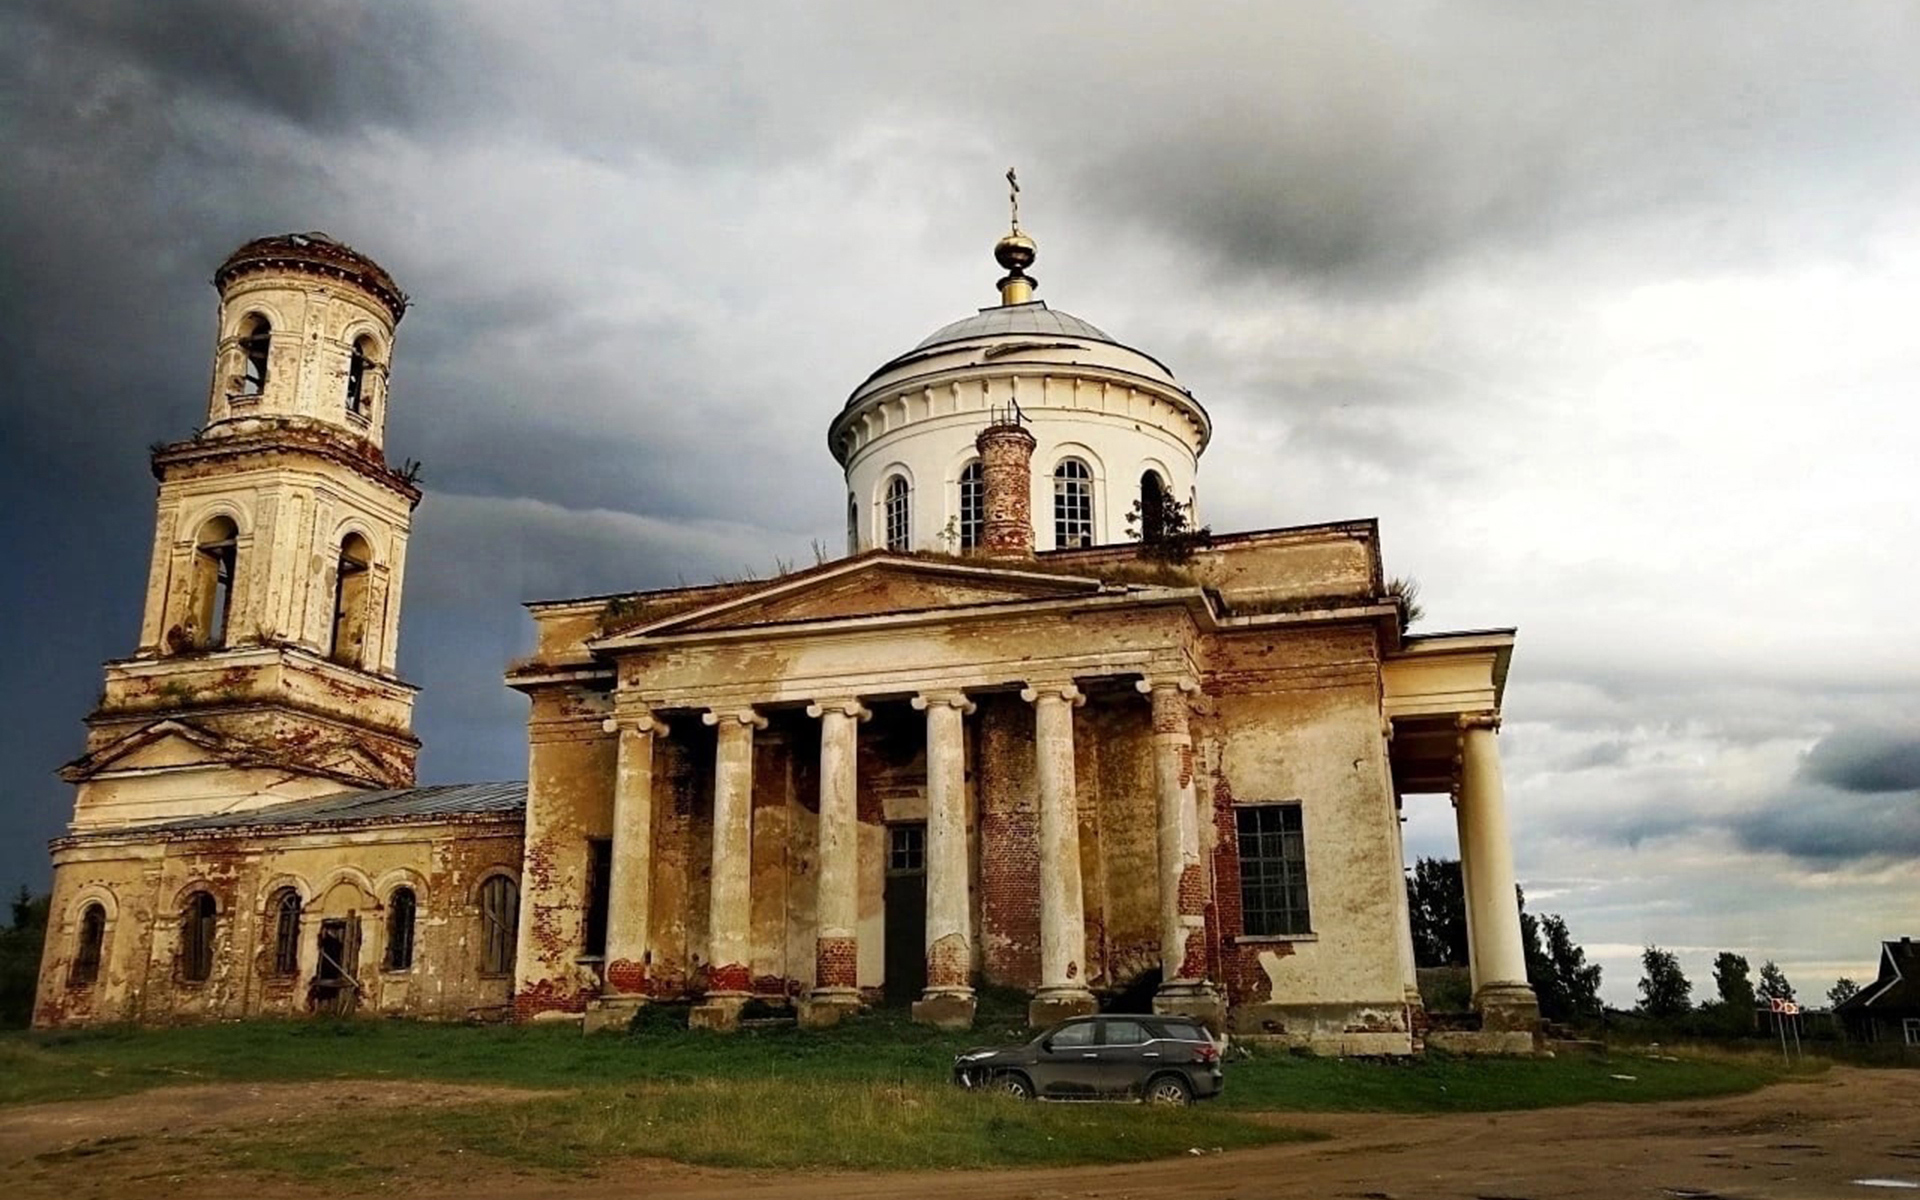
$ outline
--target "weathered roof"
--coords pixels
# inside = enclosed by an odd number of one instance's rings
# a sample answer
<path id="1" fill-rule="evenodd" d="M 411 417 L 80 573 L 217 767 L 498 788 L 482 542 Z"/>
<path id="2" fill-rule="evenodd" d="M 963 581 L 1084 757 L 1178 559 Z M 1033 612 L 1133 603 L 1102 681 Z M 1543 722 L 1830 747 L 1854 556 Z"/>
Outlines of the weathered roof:
<path id="1" fill-rule="evenodd" d="M 237 248 L 217 269 L 212 282 L 223 291 L 232 279 L 250 270 L 295 268 L 337 276 L 352 281 L 379 298 L 386 305 L 397 322 L 404 314 L 410 301 L 390 274 L 372 259 L 324 233 L 317 232 L 291 233 L 255 239 Z"/>
<path id="2" fill-rule="evenodd" d="M 516 817 L 524 813 L 528 790 L 525 782 L 492 782 L 427 786 L 404 789 L 344 792 L 257 809 L 180 819 L 146 827 L 142 832 L 163 832 L 371 822 L 397 823 L 442 817 L 485 816 Z"/>
<path id="3" fill-rule="evenodd" d="M 1086 338 L 1110 343 L 1114 340 L 1100 329 L 1073 315 L 1048 308 L 1044 301 L 1033 301 L 1025 304 L 995 306 L 982 309 L 976 314 L 943 326 L 917 344 L 915 351 L 941 344 L 980 337 L 1027 334 Z"/>
<path id="4" fill-rule="evenodd" d="M 1908 938 L 1883 942 L 1879 978 L 1836 1007 L 1836 1011 L 1866 1009 L 1902 1013 L 1909 1010 L 1920 1014 L 1920 944 Z"/>

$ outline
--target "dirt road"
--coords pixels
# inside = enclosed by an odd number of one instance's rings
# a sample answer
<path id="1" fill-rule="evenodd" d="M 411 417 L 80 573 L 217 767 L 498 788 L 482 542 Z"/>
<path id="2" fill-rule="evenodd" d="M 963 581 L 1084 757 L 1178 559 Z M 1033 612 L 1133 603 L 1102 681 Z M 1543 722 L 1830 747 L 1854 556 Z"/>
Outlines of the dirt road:
<path id="1" fill-rule="evenodd" d="M 632 1196 L 663 1200 L 820 1200 L 982 1196 L 1018 1200 L 1273 1200 L 1296 1197 L 1374 1200 L 1614 1200 L 1625 1197 L 1767 1200 L 1917 1196 L 1920 1189 L 1862 1184 L 1861 1179 L 1920 1185 L 1920 1072 L 1837 1068 L 1822 1076 L 1731 1099 L 1644 1105 L 1607 1104 L 1533 1112 L 1422 1117 L 1285 1115 L 1274 1120 L 1327 1133 L 1331 1140 L 1129 1166 L 1028 1171 L 842 1175 L 718 1171 L 650 1161 L 607 1167 L 590 1179 L 518 1177 L 498 1172 L 390 1180 L 369 1190 L 464 1200 Z M 169 1171 L 167 1141 L 238 1123 L 291 1120 L 339 1101 L 339 1084 L 177 1088 L 118 1100 L 37 1106 L 0 1112 L 0 1176 L 8 1200 L 134 1195 L 153 1200 L 193 1200 L 255 1193 L 259 1188 L 230 1173 Z M 407 1105 L 466 1101 L 499 1092 L 390 1083 L 373 1097 L 356 1085 L 355 1102 Z M 275 1180 L 274 1196 L 339 1196 L 339 1187 L 318 1183 L 310 1192 Z M 127 1153 L 73 1154 L 74 1147 L 113 1145 L 115 1138 L 140 1139 Z"/>

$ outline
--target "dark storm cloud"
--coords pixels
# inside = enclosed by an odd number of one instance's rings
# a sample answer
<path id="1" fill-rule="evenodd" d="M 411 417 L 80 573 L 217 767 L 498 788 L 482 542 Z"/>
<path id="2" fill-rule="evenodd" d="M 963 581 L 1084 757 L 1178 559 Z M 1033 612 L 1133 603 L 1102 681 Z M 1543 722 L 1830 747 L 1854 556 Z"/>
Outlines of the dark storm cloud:
<path id="1" fill-rule="evenodd" d="M 1810 789 L 1780 797 L 1758 810 L 1738 815 L 1730 826 L 1742 846 L 1756 852 L 1778 852 L 1812 865 L 1829 866 L 1866 861 L 1890 861 L 1920 857 L 1920 791 L 1859 793 L 1826 789 Z"/>
<path id="2" fill-rule="evenodd" d="M 1910 732 L 1881 729 L 1851 729 L 1823 737 L 1808 751 L 1800 770 L 1801 778 L 1852 793 L 1920 792 L 1920 735 Z"/>

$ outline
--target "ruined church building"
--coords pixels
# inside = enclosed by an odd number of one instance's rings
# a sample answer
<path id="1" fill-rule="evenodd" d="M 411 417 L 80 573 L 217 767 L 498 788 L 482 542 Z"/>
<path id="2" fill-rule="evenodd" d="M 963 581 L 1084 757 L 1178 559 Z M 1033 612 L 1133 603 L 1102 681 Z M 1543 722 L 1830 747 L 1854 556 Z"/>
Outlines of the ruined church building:
<path id="1" fill-rule="evenodd" d="M 54 844 L 53 906 L 34 1019 L 40 1027 L 330 1012 L 622 1024 L 643 1004 L 689 1003 L 694 1025 L 728 1030 L 756 997 L 819 1027 L 886 1003 L 940 1026 L 969 1025 L 981 986 L 1025 992 L 1034 1023 L 1131 1002 L 1332 1053 L 1409 1054 L 1424 1043 L 1403 872 L 1402 805 L 1453 803 L 1468 897 L 1472 974 L 1483 1049 L 1528 1049 L 1538 1014 L 1525 974 L 1497 740 L 1512 630 L 1407 635 L 1371 519 L 1194 537 L 1198 463 L 1214 431 L 1207 412 L 1160 361 L 1033 297 L 1035 245 L 1017 226 L 995 246 L 1001 302 L 939 329 L 861 382 L 827 426 L 827 446 L 845 473 L 847 557 L 773 579 L 533 602 L 534 650 L 505 676 L 528 699 L 528 782 L 415 786 L 414 688 L 396 675 L 396 648 L 410 525 L 421 490 L 384 455 L 388 369 L 407 296 L 373 260 L 319 233 L 260 238 L 218 267 L 218 336 L 204 428 L 152 453 L 159 497 L 144 615 L 132 655 L 110 662 L 82 755 L 62 771 L 77 788 L 71 826 Z"/>

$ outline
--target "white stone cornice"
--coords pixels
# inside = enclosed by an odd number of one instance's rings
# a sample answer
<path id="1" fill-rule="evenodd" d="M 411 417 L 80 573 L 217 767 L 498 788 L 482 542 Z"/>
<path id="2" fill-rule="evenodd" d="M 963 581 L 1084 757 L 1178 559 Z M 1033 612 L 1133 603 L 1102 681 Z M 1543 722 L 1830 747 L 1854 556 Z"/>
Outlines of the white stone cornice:
<path id="1" fill-rule="evenodd" d="M 912 697 L 911 704 L 915 710 L 925 711 L 933 707 L 949 707 L 957 709 L 964 715 L 972 715 L 977 709 L 977 705 L 962 692 L 957 690 L 922 692 Z"/>

